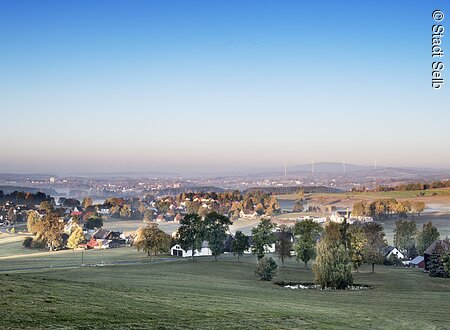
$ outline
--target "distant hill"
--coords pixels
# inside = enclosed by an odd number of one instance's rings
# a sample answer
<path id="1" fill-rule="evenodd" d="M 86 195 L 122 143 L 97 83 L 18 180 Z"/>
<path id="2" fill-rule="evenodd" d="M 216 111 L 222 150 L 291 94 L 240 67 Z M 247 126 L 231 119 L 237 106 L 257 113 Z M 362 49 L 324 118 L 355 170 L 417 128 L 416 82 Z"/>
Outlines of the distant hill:
<path id="1" fill-rule="evenodd" d="M 314 167 L 314 173 L 343 173 L 345 168 L 345 172 L 352 172 L 356 171 L 371 170 L 375 168 L 372 166 L 366 166 L 353 164 L 330 162 L 320 162 L 318 163 L 297 165 L 288 167 L 290 173 L 294 171 L 303 172 L 311 172 Z"/>
<path id="2" fill-rule="evenodd" d="M 393 167 L 377 166 L 377 169 L 373 166 L 360 165 L 348 163 L 328 162 L 319 162 L 317 163 L 311 164 L 287 165 L 287 176 L 302 176 L 338 174 L 344 174 L 357 177 L 376 177 L 399 178 L 412 178 L 441 175 L 450 175 L 450 170 L 446 169 L 415 168 L 401 167 Z M 284 175 L 284 168 L 281 167 L 277 168 L 253 170 L 251 175 L 255 177 L 276 176 Z"/>

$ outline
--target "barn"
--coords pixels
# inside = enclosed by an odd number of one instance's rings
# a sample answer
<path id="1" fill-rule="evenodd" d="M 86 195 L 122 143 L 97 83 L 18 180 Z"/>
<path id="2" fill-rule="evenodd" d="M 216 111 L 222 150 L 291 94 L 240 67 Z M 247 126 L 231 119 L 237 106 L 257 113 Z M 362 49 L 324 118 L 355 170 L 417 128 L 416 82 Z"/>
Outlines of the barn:
<path id="1" fill-rule="evenodd" d="M 409 266 L 415 268 L 420 268 L 424 269 L 425 268 L 425 264 L 424 257 L 422 256 L 418 256 L 409 262 Z"/>

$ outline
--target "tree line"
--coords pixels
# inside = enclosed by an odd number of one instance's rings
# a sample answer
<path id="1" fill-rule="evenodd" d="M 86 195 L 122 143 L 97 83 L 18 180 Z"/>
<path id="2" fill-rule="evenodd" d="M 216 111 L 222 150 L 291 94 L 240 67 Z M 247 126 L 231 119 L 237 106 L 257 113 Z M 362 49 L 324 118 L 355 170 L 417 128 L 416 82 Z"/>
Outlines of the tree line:
<path id="1" fill-rule="evenodd" d="M 15 191 L 10 193 L 5 194 L 1 189 L 0 192 L 0 204 L 7 202 L 12 202 L 16 204 L 34 205 L 38 205 L 43 202 L 46 201 L 54 203 L 54 198 L 41 192 L 32 193 L 28 192 L 20 191 Z"/>
<path id="2" fill-rule="evenodd" d="M 434 181 L 430 183 L 420 182 L 415 182 L 393 186 L 385 186 L 381 185 L 370 190 L 365 187 L 357 188 L 355 187 L 350 191 L 355 192 L 377 192 L 400 191 L 420 191 L 432 189 L 446 188 L 450 188 L 450 180 L 444 180 L 442 181 Z"/>
<path id="3" fill-rule="evenodd" d="M 426 204 L 421 201 L 415 201 L 411 202 L 408 200 L 402 201 L 398 201 L 395 199 L 392 198 L 388 199 L 380 199 L 373 201 L 363 201 L 357 202 L 353 205 L 352 214 L 354 216 L 365 216 L 377 218 L 388 218 L 394 216 L 402 218 L 406 218 L 408 213 L 414 212 L 419 215 L 425 210 Z"/>

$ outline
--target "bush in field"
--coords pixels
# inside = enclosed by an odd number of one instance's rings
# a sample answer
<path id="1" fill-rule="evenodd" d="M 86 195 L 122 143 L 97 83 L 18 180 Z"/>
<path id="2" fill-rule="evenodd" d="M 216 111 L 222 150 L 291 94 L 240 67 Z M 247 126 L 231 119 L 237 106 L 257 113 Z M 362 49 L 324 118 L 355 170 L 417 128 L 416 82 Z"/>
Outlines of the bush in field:
<path id="1" fill-rule="evenodd" d="M 268 257 L 263 257 L 259 262 L 257 268 L 255 272 L 260 278 L 262 280 L 267 281 L 271 281 L 276 274 L 277 270 L 278 267 L 276 263 L 271 257 L 267 258 Z"/>
<path id="2" fill-rule="evenodd" d="M 46 248 L 46 244 L 45 241 L 36 239 L 33 239 L 32 243 L 31 248 L 36 249 L 42 249 Z"/>
<path id="3" fill-rule="evenodd" d="M 31 237 L 27 237 L 23 240 L 22 245 L 25 248 L 31 248 L 33 243 L 33 238 Z"/>

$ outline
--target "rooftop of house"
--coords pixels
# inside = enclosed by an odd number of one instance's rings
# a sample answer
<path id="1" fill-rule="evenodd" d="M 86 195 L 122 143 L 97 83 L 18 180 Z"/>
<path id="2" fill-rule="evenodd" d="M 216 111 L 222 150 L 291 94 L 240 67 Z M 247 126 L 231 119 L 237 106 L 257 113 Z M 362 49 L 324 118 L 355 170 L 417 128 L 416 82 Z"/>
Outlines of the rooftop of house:
<path id="1" fill-rule="evenodd" d="M 410 264 L 417 265 L 421 263 L 423 260 L 424 262 L 424 257 L 422 256 L 419 256 L 415 257 L 412 261 L 411 259 Z"/>
<path id="2" fill-rule="evenodd" d="M 437 240 L 432 243 L 424 252 L 424 254 L 430 255 L 434 253 L 438 247 L 441 249 L 443 249 L 444 252 L 450 251 L 450 240 L 446 240 Z"/>

